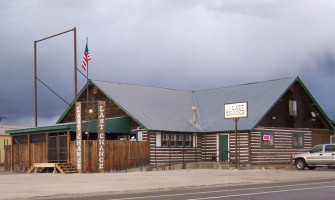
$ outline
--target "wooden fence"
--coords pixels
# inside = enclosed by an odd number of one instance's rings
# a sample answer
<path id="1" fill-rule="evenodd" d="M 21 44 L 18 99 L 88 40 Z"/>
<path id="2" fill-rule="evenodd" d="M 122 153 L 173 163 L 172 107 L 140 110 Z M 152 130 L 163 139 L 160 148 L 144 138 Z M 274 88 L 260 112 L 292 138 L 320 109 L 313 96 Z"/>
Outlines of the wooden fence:
<path id="1" fill-rule="evenodd" d="M 105 172 L 125 170 L 133 167 L 137 167 L 142 165 L 149 165 L 150 155 L 149 142 L 143 141 L 145 142 L 118 141 L 108 140 L 107 139 L 105 147 Z M 30 153 L 30 163 L 47 163 L 48 161 L 47 157 L 48 153 L 46 143 L 35 143 L 30 145 L 30 151 L 27 144 L 13 145 L 13 161 L 14 166 L 21 162 L 28 162 L 29 151 Z M 97 142 L 99 141 L 93 140 L 84 140 L 82 150 L 83 148 L 83 168 L 82 172 L 98 172 L 98 163 Z M 71 163 L 76 164 L 76 150 L 75 141 L 71 141 L 68 151 L 69 151 L 69 159 Z M 11 159 L 10 152 L 10 145 L 6 146 L 5 164 L 9 170 L 10 168 Z"/>
<path id="2" fill-rule="evenodd" d="M 150 155 L 149 146 L 149 142 L 139 142 L 119 141 L 107 140 L 105 147 L 105 171 L 116 171 L 125 170 L 133 167 L 137 167 L 141 165 L 149 165 Z M 87 141 L 83 141 L 83 172 L 98 172 L 98 164 L 97 141 L 93 140 L 89 140 Z M 76 163 L 76 154 L 75 141 L 71 141 L 70 148 L 70 163 Z"/>

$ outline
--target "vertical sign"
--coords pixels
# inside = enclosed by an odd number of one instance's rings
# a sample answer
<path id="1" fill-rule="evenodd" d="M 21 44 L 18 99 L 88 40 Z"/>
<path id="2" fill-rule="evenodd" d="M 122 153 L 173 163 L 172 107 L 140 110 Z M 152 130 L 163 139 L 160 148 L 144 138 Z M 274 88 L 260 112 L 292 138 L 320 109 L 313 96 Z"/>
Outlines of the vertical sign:
<path id="1" fill-rule="evenodd" d="M 76 102 L 75 107 L 76 126 L 76 158 L 77 170 L 80 172 L 82 172 L 82 129 L 81 108 L 81 102 Z"/>
<path id="2" fill-rule="evenodd" d="M 99 101 L 98 104 L 98 166 L 99 172 L 104 172 L 104 165 L 105 145 L 105 102 L 103 101 Z"/>

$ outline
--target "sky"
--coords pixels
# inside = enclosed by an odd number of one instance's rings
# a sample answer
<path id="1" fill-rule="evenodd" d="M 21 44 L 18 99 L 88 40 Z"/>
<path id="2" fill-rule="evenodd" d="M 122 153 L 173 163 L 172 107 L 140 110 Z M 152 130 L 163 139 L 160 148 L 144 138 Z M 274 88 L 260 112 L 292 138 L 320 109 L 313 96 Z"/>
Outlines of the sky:
<path id="1" fill-rule="evenodd" d="M 34 126 L 34 41 L 77 27 L 77 66 L 80 70 L 87 37 L 89 50 L 92 58 L 89 62 L 89 79 L 146 85 L 187 90 L 197 90 L 215 88 L 283 78 L 299 76 L 329 117 L 335 120 L 335 77 L 335 0 L 329 0 L 216 0 L 97 0 L 93 1 L 77 0 L 0 0 L 0 114 L 3 124 Z M 60 36 L 37 43 L 37 76 L 70 103 L 74 98 L 74 74 L 73 31 Z M 54 125 L 68 105 L 39 83 L 38 88 L 38 125 Z M 84 86 L 86 79 L 78 73 L 78 91 Z"/>

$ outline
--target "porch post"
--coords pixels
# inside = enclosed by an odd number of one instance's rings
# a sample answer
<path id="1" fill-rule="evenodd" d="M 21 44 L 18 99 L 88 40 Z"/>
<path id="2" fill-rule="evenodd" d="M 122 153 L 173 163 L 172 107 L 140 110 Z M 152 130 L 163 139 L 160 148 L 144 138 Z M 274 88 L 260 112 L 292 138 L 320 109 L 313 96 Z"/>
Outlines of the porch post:
<path id="1" fill-rule="evenodd" d="M 31 153 L 30 148 L 31 140 L 31 136 L 29 133 L 27 136 L 27 143 L 28 153 L 28 157 L 27 162 L 28 160 L 28 166 L 32 165 L 31 164 L 31 158 L 30 160 L 31 154 L 30 156 Z"/>
<path id="2" fill-rule="evenodd" d="M 14 151 L 13 153 L 14 150 L 14 146 L 13 148 L 14 142 L 14 136 L 11 136 L 11 151 L 10 149 L 11 153 L 11 159 L 10 163 L 11 171 L 15 170 L 14 169 Z"/>
<path id="3" fill-rule="evenodd" d="M 46 144 L 45 147 L 46 145 L 45 149 L 46 147 L 45 157 L 46 163 L 49 163 L 49 134 L 50 133 L 46 132 L 46 136 L 45 141 L 46 139 Z"/>
<path id="4" fill-rule="evenodd" d="M 71 138 L 70 131 L 67 131 L 67 163 L 70 163 L 70 144 Z"/>

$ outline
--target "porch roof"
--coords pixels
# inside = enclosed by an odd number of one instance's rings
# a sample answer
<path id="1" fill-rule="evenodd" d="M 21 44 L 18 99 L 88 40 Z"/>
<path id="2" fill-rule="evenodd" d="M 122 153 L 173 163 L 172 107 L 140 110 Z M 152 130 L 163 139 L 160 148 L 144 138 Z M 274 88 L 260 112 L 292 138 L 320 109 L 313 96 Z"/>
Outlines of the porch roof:
<path id="1" fill-rule="evenodd" d="M 51 133 L 68 131 L 75 132 L 76 130 L 76 125 L 73 121 L 73 123 L 68 123 L 58 124 L 50 126 L 37 127 L 31 128 L 19 129 L 4 131 L 11 136 L 27 135 L 36 134 Z M 105 127 L 106 133 L 130 133 L 130 118 L 128 117 L 120 117 L 116 118 L 109 118 L 105 120 Z M 87 127 L 89 128 L 89 132 L 94 133 L 92 132 L 97 132 L 98 129 L 98 125 L 97 120 L 93 120 L 89 121 L 83 121 L 82 124 L 82 131 L 85 132 Z"/>

